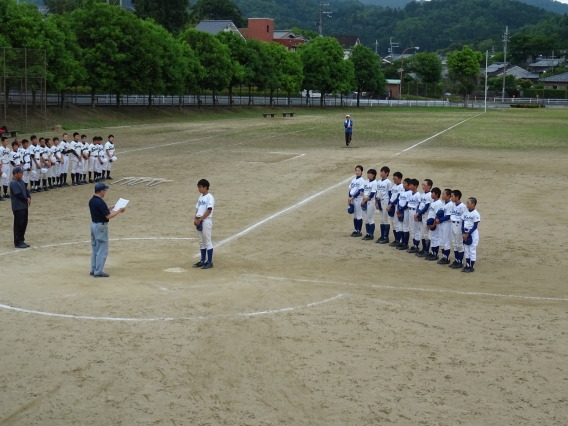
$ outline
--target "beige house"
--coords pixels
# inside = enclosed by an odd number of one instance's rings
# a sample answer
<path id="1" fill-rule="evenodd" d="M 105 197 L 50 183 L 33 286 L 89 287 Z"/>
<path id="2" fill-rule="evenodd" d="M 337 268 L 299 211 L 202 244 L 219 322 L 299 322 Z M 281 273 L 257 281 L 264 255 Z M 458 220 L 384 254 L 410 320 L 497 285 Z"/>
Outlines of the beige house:
<path id="1" fill-rule="evenodd" d="M 568 72 L 553 76 L 539 79 L 541 83 L 543 83 L 545 89 L 551 89 L 568 90 Z"/>

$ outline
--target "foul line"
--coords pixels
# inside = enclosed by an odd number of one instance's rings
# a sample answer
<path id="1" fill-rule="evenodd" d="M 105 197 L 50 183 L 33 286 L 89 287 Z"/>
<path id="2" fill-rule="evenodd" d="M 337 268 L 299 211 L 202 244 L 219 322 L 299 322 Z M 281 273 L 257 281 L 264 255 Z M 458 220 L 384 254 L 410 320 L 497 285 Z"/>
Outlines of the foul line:
<path id="1" fill-rule="evenodd" d="M 288 312 L 300 309 L 309 308 L 334 301 L 344 296 L 344 294 L 339 294 L 333 297 L 303 305 L 270 310 L 245 313 L 229 314 L 207 316 L 185 317 L 176 318 L 172 317 L 152 318 L 130 318 L 89 316 L 66 314 L 61 314 L 18 308 L 7 305 L 0 304 L 0 308 L 23 313 L 62 318 L 88 320 L 114 321 L 129 322 L 149 322 L 164 321 L 187 320 L 204 320 L 220 318 L 239 317 L 248 317 Z"/>
<path id="2" fill-rule="evenodd" d="M 349 182 L 352 178 L 350 177 L 303 200 L 268 217 L 238 233 L 215 244 L 215 247 L 219 247 L 246 234 L 267 222 L 292 210 L 297 208 L 330 191 Z M 374 166 L 380 165 L 387 161 L 392 159 L 403 153 L 408 151 L 442 134 L 466 122 L 483 114 L 481 113 L 468 118 L 442 131 L 395 154 Z"/>
<path id="3" fill-rule="evenodd" d="M 442 293 L 447 293 L 471 296 L 483 296 L 503 298 L 511 298 L 544 301 L 552 301 L 567 302 L 568 298 L 543 297 L 535 296 L 531 296 L 513 295 L 497 293 L 473 292 L 444 289 L 431 289 L 416 287 L 402 287 L 371 284 L 359 284 L 340 282 L 315 280 L 301 279 L 255 275 L 256 277 L 281 281 L 291 281 L 322 284 L 331 285 L 340 285 L 360 287 L 368 287 L 389 290 L 421 292 Z"/>

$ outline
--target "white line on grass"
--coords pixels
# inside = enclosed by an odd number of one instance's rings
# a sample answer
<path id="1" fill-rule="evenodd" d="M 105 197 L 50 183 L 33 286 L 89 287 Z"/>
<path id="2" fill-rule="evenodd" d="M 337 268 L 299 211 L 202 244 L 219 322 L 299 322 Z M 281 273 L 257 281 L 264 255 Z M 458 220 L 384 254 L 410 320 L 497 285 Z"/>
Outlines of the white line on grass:
<path id="1" fill-rule="evenodd" d="M 146 318 L 132 318 L 110 317 L 87 316 L 83 315 L 61 314 L 26 309 L 14 307 L 8 305 L 0 304 L 0 309 L 10 310 L 22 313 L 33 314 L 51 317 L 86 320 L 116 321 L 123 322 L 149 322 L 164 321 L 187 320 L 204 320 L 220 318 L 241 317 L 248 317 L 288 312 L 300 309 L 309 308 L 334 301 L 346 295 L 344 294 L 339 294 L 330 298 L 302 305 L 277 309 L 244 313 L 228 314 L 206 316 L 186 317 L 175 318 L 173 317 Z"/>
<path id="2" fill-rule="evenodd" d="M 240 232 L 215 244 L 215 247 L 219 247 L 246 234 L 267 222 L 290 211 L 295 209 L 332 190 L 349 182 L 353 177 L 349 177 L 344 180 L 313 195 L 262 220 Z M 399 155 L 412 149 L 440 135 L 466 122 L 483 114 L 481 113 L 468 118 L 442 131 L 395 154 L 389 158 L 377 164 L 378 165 L 382 164 L 387 161 L 392 159 Z"/>
<path id="3" fill-rule="evenodd" d="M 388 290 L 422 292 L 443 293 L 447 293 L 471 296 L 480 296 L 500 298 L 511 298 L 542 301 L 552 301 L 567 302 L 568 298 L 543 297 L 537 296 L 531 296 L 513 295 L 497 293 L 475 292 L 453 290 L 447 289 L 431 289 L 416 287 L 401 287 L 384 285 L 368 284 L 360 284 L 339 282 L 303 279 L 254 275 L 256 277 L 281 281 L 291 281 L 311 283 L 330 285 L 339 285 L 361 287 L 369 287 Z"/>

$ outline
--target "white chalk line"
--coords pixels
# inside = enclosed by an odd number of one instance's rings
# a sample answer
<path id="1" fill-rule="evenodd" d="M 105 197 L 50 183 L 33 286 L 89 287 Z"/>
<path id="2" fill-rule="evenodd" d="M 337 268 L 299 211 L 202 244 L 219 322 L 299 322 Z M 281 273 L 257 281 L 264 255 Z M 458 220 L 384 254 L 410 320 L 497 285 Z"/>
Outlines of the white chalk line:
<path id="1" fill-rule="evenodd" d="M 349 177 L 344 180 L 315 194 L 314 194 L 303 200 L 262 220 L 240 232 L 215 244 L 215 247 L 219 247 L 229 242 L 247 234 L 251 231 L 259 227 L 267 222 L 288 212 L 297 208 L 330 191 L 351 181 L 352 177 Z M 395 154 L 374 166 L 374 167 L 383 164 L 399 155 L 416 147 L 444 133 L 466 122 L 483 114 L 481 113 L 468 118 L 442 131 Z"/>
<path id="2" fill-rule="evenodd" d="M 537 296 L 531 296 L 513 295 L 498 293 L 475 292 L 444 289 L 432 289 L 417 287 L 402 287 L 373 284 L 360 284 L 341 282 L 317 280 L 301 279 L 267 276 L 254 275 L 255 277 L 281 281 L 291 281 L 311 283 L 330 285 L 336 285 L 360 287 L 368 287 L 389 290 L 420 292 L 445 293 L 456 294 L 470 296 L 477 296 L 501 298 L 510 298 L 543 301 L 551 301 L 568 302 L 568 298 L 543 297 Z"/>
<path id="3" fill-rule="evenodd" d="M 90 243 L 90 240 L 83 241 L 67 242 L 61 243 L 49 244 L 35 247 L 31 247 L 27 249 L 22 249 L 10 251 L 8 252 L 0 253 L 0 257 L 6 255 L 23 252 L 27 250 L 34 249 L 39 249 L 57 247 L 61 246 L 81 244 Z M 198 238 L 182 237 L 134 237 L 130 238 L 112 238 L 108 241 L 125 241 L 148 240 L 195 240 Z"/>
<path id="4" fill-rule="evenodd" d="M 303 305 L 299 305 L 291 307 L 261 311 L 242 313 L 205 316 L 183 317 L 135 318 L 105 317 L 65 314 L 61 314 L 13 307 L 5 304 L 0 304 L 0 308 L 7 310 L 30 314 L 61 318 L 85 320 L 113 321 L 118 322 L 145 322 L 168 321 L 183 320 L 190 321 L 237 317 L 249 317 L 282 313 L 302 309 L 309 308 L 334 301 L 346 295 L 344 294 L 339 294 L 333 297 Z"/>
<path id="5" fill-rule="evenodd" d="M 238 163 L 257 164 L 268 164 L 272 165 L 274 164 L 278 164 L 300 158 L 306 155 L 305 153 L 294 156 L 294 157 L 291 158 L 283 160 L 276 162 L 268 162 L 270 163 L 259 161 L 237 161 Z M 290 155 L 290 153 L 276 152 L 271 152 L 271 154 L 281 154 Z"/>

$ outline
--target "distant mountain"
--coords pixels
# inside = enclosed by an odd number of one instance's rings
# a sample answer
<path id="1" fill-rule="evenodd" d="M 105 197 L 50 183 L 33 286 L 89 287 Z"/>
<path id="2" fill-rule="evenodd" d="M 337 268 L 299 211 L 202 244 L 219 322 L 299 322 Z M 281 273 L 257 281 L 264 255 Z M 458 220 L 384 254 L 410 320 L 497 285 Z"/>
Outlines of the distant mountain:
<path id="1" fill-rule="evenodd" d="M 512 0 L 538 7 L 551 12 L 562 14 L 568 13 L 568 4 L 563 3 L 558 1 L 550 0 Z M 404 8 L 405 5 L 416 0 L 359 0 L 361 3 L 371 5 L 394 8 Z"/>

